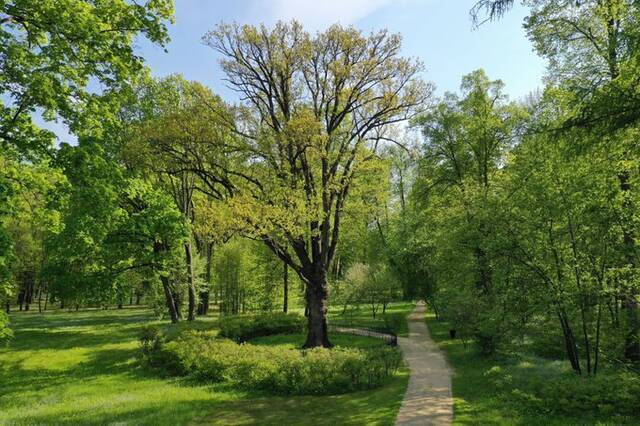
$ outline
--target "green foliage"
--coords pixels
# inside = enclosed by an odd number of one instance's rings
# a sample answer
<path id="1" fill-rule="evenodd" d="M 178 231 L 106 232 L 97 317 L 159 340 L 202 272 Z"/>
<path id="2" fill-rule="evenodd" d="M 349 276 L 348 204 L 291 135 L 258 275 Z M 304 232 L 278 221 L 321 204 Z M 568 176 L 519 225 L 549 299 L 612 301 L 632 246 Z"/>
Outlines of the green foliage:
<path id="1" fill-rule="evenodd" d="M 9 327 L 8 328 L 9 323 L 9 319 L 6 313 L 2 311 L 0 311 L 0 342 L 1 342 L 10 338 L 13 337 L 13 333 Z"/>
<path id="2" fill-rule="evenodd" d="M 32 122 L 31 112 L 40 107 L 46 119 L 63 118 L 77 134 L 92 132 L 109 124 L 114 118 L 117 95 L 113 94 L 127 85 L 142 71 L 143 59 L 134 53 L 133 43 L 139 35 L 162 46 L 168 42 L 167 23 L 173 19 L 173 2 L 169 0 L 152 0 L 133 3 L 123 0 L 110 0 L 97 2 L 81 0 L 13 0 L 1 2 L 0 10 L 2 17 L 0 24 L 0 55 L 3 59 L 0 75 L 0 90 L 3 96 L 0 106 L 0 139 L 27 155 L 37 154 L 51 147 L 52 132 L 39 130 Z M 102 94 L 92 93 L 88 88 L 91 79 L 99 82 L 105 90 Z"/>
<path id="3" fill-rule="evenodd" d="M 63 230 L 47 241 L 50 252 L 46 271 L 52 285 L 53 294 L 69 301 L 99 303 L 107 303 L 116 300 L 125 290 L 130 291 L 134 271 L 166 276 L 176 271 L 182 260 L 182 242 L 188 234 L 188 228 L 182 215 L 174 206 L 169 196 L 149 182 L 134 176 L 128 176 L 124 167 L 108 157 L 97 140 L 83 140 L 78 147 L 62 146 L 58 160 L 71 184 L 63 189 L 62 214 Z M 129 274 L 129 280 L 122 279 L 123 274 Z"/>
<path id="4" fill-rule="evenodd" d="M 417 245 L 410 252 L 418 252 L 426 262 L 421 268 L 427 273 L 423 293 L 439 314 L 451 321 L 463 337 L 476 339 L 485 353 L 493 353 L 507 336 L 510 310 L 505 308 L 510 302 L 510 282 L 506 282 L 496 269 L 496 255 L 493 251 L 495 227 L 500 225 L 495 209 L 500 205 L 498 188 L 503 171 L 501 166 L 518 136 L 518 131 L 529 113 L 521 106 L 507 100 L 502 81 L 491 81 L 481 69 L 463 77 L 461 86 L 462 96 L 448 94 L 431 112 L 420 117 L 416 121 L 424 133 L 425 143 L 411 197 L 414 206 L 410 213 L 415 217 L 405 225 L 418 228 L 409 243 Z"/>
<path id="5" fill-rule="evenodd" d="M 584 378 L 573 376 L 561 376 L 552 381 L 547 377 L 543 377 L 532 375 L 528 376 L 529 382 L 525 384 L 521 382 L 518 373 L 509 368 L 494 366 L 485 372 L 484 376 L 492 387 L 496 389 L 499 396 L 505 399 L 511 399 L 515 403 L 525 404 L 528 410 L 543 415 L 565 415 L 569 416 L 576 413 L 596 415 L 601 414 L 607 415 L 614 414 L 621 416 L 631 416 L 636 414 L 636 402 L 640 394 L 640 379 L 634 373 L 614 372 L 594 378 Z"/>
<path id="6" fill-rule="evenodd" d="M 163 360 L 170 369 L 177 367 L 180 374 L 189 374 L 200 379 L 216 382 L 225 381 L 250 389 L 261 389 L 280 394 L 315 395 L 334 394 L 378 387 L 385 383 L 402 365 L 402 357 L 398 348 L 382 347 L 364 350 L 337 347 L 333 349 L 318 348 L 302 351 L 285 348 L 236 343 L 225 339 L 215 339 L 208 333 L 188 331 L 166 345 L 160 350 L 164 352 Z"/>
<path id="7" fill-rule="evenodd" d="M 220 329 L 220 336 L 232 339 L 238 342 L 243 342 L 256 337 L 277 334 L 299 333 L 305 329 L 305 318 L 298 314 L 292 313 L 265 313 L 257 315 L 247 315 L 225 316 L 221 317 L 218 321 L 218 325 Z"/>
<path id="8" fill-rule="evenodd" d="M 629 372 L 610 371 L 593 378 L 587 378 L 572 376 L 567 376 L 553 380 L 543 377 L 530 378 L 531 382 L 524 389 L 519 389 L 519 384 L 508 383 L 503 386 L 502 397 L 511 398 L 516 403 L 526 404 L 532 411 L 536 411 L 542 414 L 550 414 L 570 416 L 578 412 L 584 415 L 616 415 L 622 417 L 637 416 L 637 402 L 640 397 L 640 379 L 636 373 Z M 498 381 L 505 380 L 504 374 Z"/>
<path id="9" fill-rule="evenodd" d="M 456 373 L 453 377 L 454 409 L 456 422 L 478 424 L 582 425 L 587 424 L 638 424 L 637 403 L 639 390 L 637 373 L 617 367 L 604 370 L 596 376 L 577 376 L 566 363 L 524 353 L 502 352 L 494 356 L 481 355 L 477 348 L 457 338 L 452 340 L 449 336 L 450 323 L 439 321 L 431 313 L 427 319 L 431 335 L 446 353 L 448 361 Z"/>
<path id="10" fill-rule="evenodd" d="M 407 320 L 405 314 L 395 312 L 397 313 L 386 313 L 382 315 L 383 320 L 385 329 L 390 331 L 397 335 L 402 332 L 406 328 L 406 324 Z"/>
<path id="11" fill-rule="evenodd" d="M 152 365 L 156 363 L 152 360 L 152 356 L 160 350 L 163 342 L 163 335 L 159 328 L 156 326 L 149 325 L 142 328 L 139 338 L 142 359 Z"/>
<path id="12" fill-rule="evenodd" d="M 329 316 L 330 324 L 339 325 L 348 327 L 365 328 L 382 331 L 387 330 L 386 322 L 392 322 L 384 319 L 386 315 L 396 315 L 403 318 L 402 324 L 399 324 L 399 330 L 395 333 L 399 336 L 408 337 L 408 328 L 407 317 L 412 312 L 415 307 L 415 302 L 392 302 L 387 307 L 386 314 L 373 317 L 370 307 L 364 304 L 354 304 L 345 312 L 343 307 L 337 306 L 332 307 L 329 312 Z"/>
<path id="13" fill-rule="evenodd" d="M 386 266 L 386 258 L 377 258 L 373 267 L 363 263 L 355 262 L 348 268 L 342 280 L 336 280 L 333 284 L 331 301 L 343 305 L 343 313 L 361 304 L 368 304 L 374 319 L 382 308 L 384 314 L 388 305 L 392 302 L 400 300 L 402 296 L 402 289 L 398 279 L 390 268 Z"/>

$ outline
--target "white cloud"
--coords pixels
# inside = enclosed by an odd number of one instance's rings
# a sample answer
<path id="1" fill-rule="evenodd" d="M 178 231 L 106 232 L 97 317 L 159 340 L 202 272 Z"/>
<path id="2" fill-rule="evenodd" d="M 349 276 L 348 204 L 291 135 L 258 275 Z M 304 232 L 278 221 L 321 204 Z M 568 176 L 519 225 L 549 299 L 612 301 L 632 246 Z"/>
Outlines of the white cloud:
<path id="1" fill-rule="evenodd" d="M 389 4 L 392 0 L 255 0 L 253 4 L 254 13 L 258 20 L 267 23 L 272 23 L 279 20 L 288 20 L 295 19 L 299 21 L 309 30 L 319 30 L 337 22 L 346 25 L 353 24 L 371 14 L 377 10 Z"/>

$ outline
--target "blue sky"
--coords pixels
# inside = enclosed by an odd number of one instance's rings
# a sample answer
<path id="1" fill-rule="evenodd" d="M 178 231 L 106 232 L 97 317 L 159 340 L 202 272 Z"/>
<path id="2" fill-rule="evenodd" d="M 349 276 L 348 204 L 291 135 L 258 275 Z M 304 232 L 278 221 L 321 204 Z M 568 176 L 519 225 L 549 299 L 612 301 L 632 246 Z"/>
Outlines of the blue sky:
<path id="1" fill-rule="evenodd" d="M 201 37 L 221 21 L 256 24 L 263 23 L 268 25 L 280 20 L 296 19 L 312 32 L 319 31 L 336 22 L 346 25 L 353 25 L 366 32 L 383 28 L 403 34 L 403 54 L 419 58 L 426 66 L 425 79 L 433 82 L 437 87 L 437 94 L 457 90 L 462 76 L 478 68 L 484 68 L 492 79 L 502 79 L 512 99 L 519 99 L 541 85 L 545 64 L 533 51 L 522 27 L 526 9 L 518 6 L 498 22 L 487 23 L 478 29 L 473 28 L 468 13 L 476 0 L 176 0 L 176 23 L 170 29 L 171 41 L 167 48 L 167 52 L 142 40 L 137 44 L 138 52 L 145 57 L 154 74 L 159 77 L 175 73 L 182 73 L 186 78 L 204 83 L 228 100 L 234 100 L 234 94 L 224 85 L 222 73 L 217 63 L 218 58 L 212 49 L 202 44 Z M 63 125 L 51 123 L 47 125 L 63 139 L 68 139 Z"/>

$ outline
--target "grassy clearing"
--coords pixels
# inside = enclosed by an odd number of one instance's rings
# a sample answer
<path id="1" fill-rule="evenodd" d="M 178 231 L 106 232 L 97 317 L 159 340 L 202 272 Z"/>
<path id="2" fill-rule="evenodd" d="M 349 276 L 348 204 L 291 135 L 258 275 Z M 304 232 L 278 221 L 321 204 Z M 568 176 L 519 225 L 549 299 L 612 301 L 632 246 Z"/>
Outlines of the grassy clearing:
<path id="1" fill-rule="evenodd" d="M 393 423 L 407 385 L 408 371 L 404 369 L 384 387 L 370 391 L 323 397 L 273 397 L 254 392 L 244 392 L 223 384 L 197 384 L 187 379 L 163 378 L 138 366 L 138 334 L 143 326 L 152 323 L 159 324 L 145 308 L 103 311 L 59 312 L 42 315 L 35 312 L 11 314 L 15 337 L 9 346 L 0 348 L 0 424 L 24 424 L 93 425 L 114 423 L 152 425 L 174 425 L 194 422 L 198 424 L 302 424 L 389 425 Z M 347 335 L 343 344 L 365 345 L 374 343 Z M 196 322 L 197 327 L 210 328 L 216 324 L 211 317 Z M 282 344 L 295 345 L 300 337 L 283 339 Z M 332 336 L 338 344 L 343 336 Z"/>
<path id="2" fill-rule="evenodd" d="M 350 307 L 345 311 L 341 306 L 334 306 L 329 309 L 329 320 L 332 320 L 355 327 L 375 328 L 384 326 L 385 324 L 381 308 L 376 318 L 373 318 L 370 307 L 366 305 L 360 305 L 354 308 Z M 400 314 L 407 315 L 415 308 L 415 303 L 411 302 L 397 302 L 389 305 L 386 310 L 386 314 Z M 406 337 L 408 334 L 408 328 L 406 323 L 397 335 Z"/>
<path id="3" fill-rule="evenodd" d="M 614 413 L 605 413 L 595 416 L 577 412 L 570 416 L 558 415 L 551 406 L 562 402 L 558 400 L 541 401 L 549 406 L 548 413 L 540 409 L 541 400 L 527 400 L 528 396 L 534 394 L 540 385 L 563 379 L 587 381 L 591 379 L 577 377 L 571 371 L 567 361 L 559 360 L 548 360 L 533 356 L 518 354 L 502 354 L 489 358 L 481 356 L 471 343 L 466 347 L 460 339 L 449 340 L 447 323 L 436 321 L 434 315 L 427 315 L 427 322 L 432 336 L 446 353 L 449 361 L 455 371 L 453 379 L 454 409 L 454 424 L 463 425 L 603 425 L 638 424 L 639 418 L 632 419 L 618 416 Z M 498 370 L 500 379 L 496 380 L 495 374 Z"/>

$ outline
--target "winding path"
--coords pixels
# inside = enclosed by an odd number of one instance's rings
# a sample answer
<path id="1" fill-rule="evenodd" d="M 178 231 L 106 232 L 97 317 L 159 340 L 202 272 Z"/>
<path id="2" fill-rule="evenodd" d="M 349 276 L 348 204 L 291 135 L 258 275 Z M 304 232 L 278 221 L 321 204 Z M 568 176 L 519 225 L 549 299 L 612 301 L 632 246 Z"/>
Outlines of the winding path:
<path id="1" fill-rule="evenodd" d="M 397 426 L 414 425 L 451 425 L 453 414 L 453 401 L 451 387 L 451 371 L 442 352 L 431 338 L 425 322 L 425 304 L 419 303 L 409 317 L 409 338 L 398 337 L 398 342 L 411 371 L 409 382 L 396 422 Z"/>

